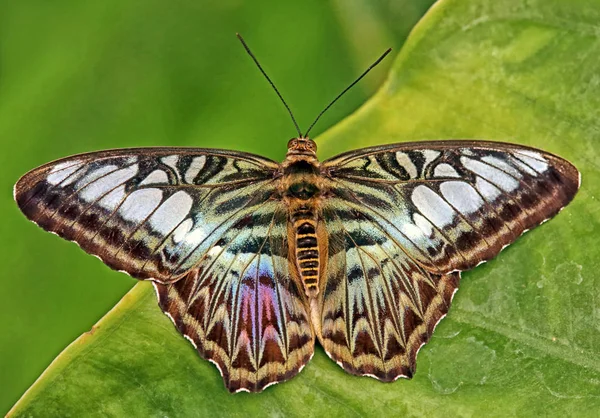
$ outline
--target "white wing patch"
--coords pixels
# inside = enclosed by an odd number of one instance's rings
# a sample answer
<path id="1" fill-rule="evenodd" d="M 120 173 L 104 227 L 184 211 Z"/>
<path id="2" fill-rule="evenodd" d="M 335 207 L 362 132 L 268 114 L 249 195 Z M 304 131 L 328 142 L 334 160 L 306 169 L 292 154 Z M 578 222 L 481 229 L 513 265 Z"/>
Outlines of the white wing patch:
<path id="1" fill-rule="evenodd" d="M 192 219 L 188 218 L 179 225 L 173 232 L 173 242 L 178 243 L 180 243 L 190 231 L 192 228 L 194 223 Z"/>
<path id="2" fill-rule="evenodd" d="M 87 202 L 91 202 L 101 197 L 119 185 L 134 177 L 138 171 L 138 165 L 135 164 L 130 166 L 113 172 L 93 181 L 83 188 L 80 194 L 81 198 Z"/>
<path id="3" fill-rule="evenodd" d="M 90 183 L 99 178 L 105 175 L 118 169 L 117 165 L 108 165 L 99 168 L 95 170 L 88 172 L 87 174 L 77 181 L 76 188 L 83 188 L 86 184 Z"/>
<path id="4" fill-rule="evenodd" d="M 512 164 L 520 170 L 532 176 L 538 176 L 539 173 L 533 169 L 528 165 L 524 162 L 516 157 L 515 155 L 511 155 L 510 160 L 511 164 Z"/>
<path id="5" fill-rule="evenodd" d="M 548 165 L 545 161 L 542 156 L 534 152 L 525 150 L 523 151 L 518 151 L 514 153 L 514 156 L 522 161 L 531 167 L 538 172 L 541 173 L 548 169 Z"/>
<path id="6" fill-rule="evenodd" d="M 145 185 L 162 184 L 169 184 L 168 176 L 167 175 L 165 171 L 157 169 L 157 170 L 152 171 L 139 185 L 141 186 Z"/>
<path id="7" fill-rule="evenodd" d="M 481 159 L 486 163 L 492 165 L 516 178 L 520 179 L 524 176 L 514 167 L 502 160 L 493 156 L 485 156 Z"/>
<path id="8" fill-rule="evenodd" d="M 484 198 L 490 202 L 493 202 L 497 197 L 501 195 L 501 191 L 496 187 L 487 181 L 480 177 L 477 177 L 475 184 L 477 189 L 481 194 Z"/>
<path id="9" fill-rule="evenodd" d="M 53 185 L 56 185 L 62 182 L 82 166 L 82 162 L 76 161 L 72 161 L 59 164 L 50 171 L 50 173 L 46 179 L 47 182 Z"/>
<path id="10" fill-rule="evenodd" d="M 460 176 L 458 172 L 450 165 L 446 163 L 442 163 L 442 164 L 437 165 L 434 170 L 434 176 L 437 177 L 442 177 L 449 178 L 447 177 L 456 178 L 460 178 Z"/>
<path id="11" fill-rule="evenodd" d="M 435 150 L 427 149 L 422 151 L 422 154 L 425 159 L 424 167 L 426 167 L 437 158 L 441 155 L 441 152 Z"/>
<path id="12" fill-rule="evenodd" d="M 448 181 L 441 184 L 440 189 L 443 197 L 460 212 L 464 215 L 468 215 L 477 211 L 484 205 L 484 202 L 474 188 L 470 185 L 462 181 Z"/>
<path id="13" fill-rule="evenodd" d="M 187 183 L 193 184 L 195 178 L 204 166 L 206 161 L 206 157 L 204 156 L 194 157 L 186 172 L 184 178 Z"/>
<path id="14" fill-rule="evenodd" d="M 401 224 L 400 230 L 407 238 L 413 242 L 423 242 L 426 238 L 422 230 L 417 226 L 413 224 L 409 223 Z"/>
<path id="15" fill-rule="evenodd" d="M 411 178 L 416 178 L 418 175 L 417 169 L 409 156 L 405 152 L 398 151 L 396 154 L 396 159 L 399 165 L 404 168 Z"/>
<path id="16" fill-rule="evenodd" d="M 452 223 L 456 213 L 449 204 L 445 201 L 432 190 L 424 185 L 419 185 L 413 190 L 411 200 L 412 198 L 413 203 L 421 213 L 424 216 L 435 225 L 441 228 Z"/>
<path id="17" fill-rule="evenodd" d="M 416 226 L 427 236 L 432 236 L 433 232 L 433 226 L 426 218 L 421 215 L 417 213 L 416 213 L 414 214 L 413 215 L 413 219 Z"/>
<path id="18" fill-rule="evenodd" d="M 159 205 L 163 197 L 163 193 L 160 189 L 151 188 L 136 190 L 130 194 L 120 207 L 119 212 L 123 219 L 134 222 L 143 222 Z"/>
<path id="19" fill-rule="evenodd" d="M 518 188 L 519 184 L 519 181 L 502 171 L 492 166 L 470 158 L 465 157 L 461 157 L 462 164 L 468 169 L 487 180 L 493 184 L 499 186 L 503 191 L 510 192 Z"/>
<path id="20" fill-rule="evenodd" d="M 161 158 L 161 162 L 170 167 L 177 172 L 178 172 L 177 165 L 177 163 L 179 159 L 179 155 L 172 155 Z"/>
<path id="21" fill-rule="evenodd" d="M 125 185 L 121 185 L 107 194 L 98 202 L 100 206 L 108 210 L 112 211 L 116 209 L 118 205 L 122 202 L 126 194 L 125 189 Z"/>
<path id="22" fill-rule="evenodd" d="M 150 226 L 156 231 L 163 235 L 165 235 L 169 233 L 188 215 L 193 203 L 193 199 L 184 191 L 178 191 L 167 199 L 154 213 L 149 219 Z"/>

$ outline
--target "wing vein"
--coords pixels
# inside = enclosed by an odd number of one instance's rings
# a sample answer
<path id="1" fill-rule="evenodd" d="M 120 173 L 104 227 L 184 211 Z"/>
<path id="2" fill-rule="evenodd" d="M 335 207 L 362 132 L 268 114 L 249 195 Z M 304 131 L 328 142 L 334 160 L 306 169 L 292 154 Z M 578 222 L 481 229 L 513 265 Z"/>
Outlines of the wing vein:
<path id="1" fill-rule="evenodd" d="M 364 262 L 360 253 L 362 249 L 351 236 L 343 224 L 341 225 L 344 231 L 347 236 L 353 243 L 357 251 L 357 254 L 360 260 L 365 282 L 367 302 L 367 308 L 370 312 L 370 316 L 376 316 L 374 308 L 372 302 L 372 294 L 371 283 L 369 283 L 368 271 L 365 268 Z M 377 345 L 377 349 L 380 359 L 382 359 L 381 346 L 381 339 L 377 327 L 373 327 L 369 320 L 370 333 L 375 336 L 376 341 Z M 352 337 L 354 340 L 354 336 L 352 333 Z M 384 367 L 385 370 L 385 364 Z"/>
<path id="2" fill-rule="evenodd" d="M 285 351 L 284 355 L 286 364 L 288 360 L 289 348 L 289 344 L 287 330 L 287 320 L 283 303 L 280 292 L 279 285 L 277 278 L 277 271 L 274 255 L 274 251 L 273 238 L 271 234 L 269 234 L 270 247 L 271 249 L 270 253 L 271 261 L 273 268 L 273 283 L 277 299 L 277 303 L 279 308 L 280 314 L 280 318 L 279 325 L 281 329 Z"/>

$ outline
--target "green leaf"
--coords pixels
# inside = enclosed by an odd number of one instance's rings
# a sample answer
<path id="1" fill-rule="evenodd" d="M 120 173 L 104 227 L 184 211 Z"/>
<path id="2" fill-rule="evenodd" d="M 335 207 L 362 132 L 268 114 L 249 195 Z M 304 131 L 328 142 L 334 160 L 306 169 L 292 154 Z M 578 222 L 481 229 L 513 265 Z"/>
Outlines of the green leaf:
<path id="1" fill-rule="evenodd" d="M 419 354 L 415 379 L 386 384 L 346 374 L 318 348 L 314 358 L 300 375 L 261 394 L 228 394 L 215 367 L 198 357 L 191 346 L 177 334 L 169 320 L 160 313 L 150 284 L 138 284 L 90 333 L 79 338 L 61 354 L 11 411 L 14 416 L 45 416 L 134 415 L 138 416 L 247 415 L 261 414 L 303 416 L 387 415 L 430 416 L 528 416 L 545 415 L 596 416 L 600 408 L 600 309 L 599 300 L 600 197 L 599 132 L 597 113 L 600 104 L 599 1 L 522 0 L 441 0 L 415 28 L 395 62 L 386 84 L 359 111 L 318 138 L 322 156 L 373 144 L 436 138 L 476 138 L 511 141 L 539 147 L 571 160 L 582 172 L 582 188 L 574 202 L 553 220 L 522 237 L 493 261 L 465 274 L 449 314 Z"/>

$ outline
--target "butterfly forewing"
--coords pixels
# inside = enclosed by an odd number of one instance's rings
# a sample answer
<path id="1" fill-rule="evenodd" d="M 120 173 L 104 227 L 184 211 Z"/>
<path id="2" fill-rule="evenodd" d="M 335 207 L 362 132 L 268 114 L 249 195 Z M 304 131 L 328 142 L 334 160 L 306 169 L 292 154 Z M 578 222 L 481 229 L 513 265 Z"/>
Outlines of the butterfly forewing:
<path id="1" fill-rule="evenodd" d="M 446 141 L 388 145 L 343 154 L 323 163 L 334 182 L 331 192 L 350 208 L 361 211 L 365 217 L 386 230 L 411 258 L 435 274 L 443 274 L 457 270 L 466 270 L 494 257 L 506 245 L 512 242 L 525 231 L 553 216 L 573 198 L 579 186 L 579 173 L 572 165 L 563 159 L 541 151 L 515 145 L 489 142 L 459 141 Z"/>
<path id="2" fill-rule="evenodd" d="M 428 341 L 437 323 L 447 312 L 460 278 L 459 273 L 493 257 L 521 234 L 554 215 L 574 197 L 579 185 L 579 173 L 569 162 L 541 151 L 509 144 L 465 141 L 449 141 L 390 145 L 359 150 L 340 155 L 323 163 L 324 170 L 332 181 L 328 197 L 323 203 L 323 218 L 329 234 L 329 257 L 320 301 L 322 322 L 320 339 L 328 355 L 351 373 L 371 376 L 386 381 L 414 375 L 418 349 Z"/>
<path id="3" fill-rule="evenodd" d="M 186 277 L 171 285 L 156 285 L 161 308 L 170 315 L 180 332 L 192 341 L 201 355 L 217 364 L 230 391 L 259 391 L 271 384 L 291 378 L 308 362 L 313 352 L 314 339 L 308 317 L 305 297 L 294 279 L 293 267 L 288 258 L 287 213 L 281 202 L 271 201 L 256 207 L 255 211 L 237 222 L 214 244 Z"/>
<path id="4" fill-rule="evenodd" d="M 134 277 L 169 282 L 177 279 L 191 269 L 213 243 L 240 219 L 250 214 L 274 193 L 273 174 L 278 165 L 272 161 L 249 154 L 212 150 L 173 148 L 158 148 L 105 151 L 74 156 L 45 165 L 28 173 L 20 179 L 15 188 L 15 198 L 24 214 L 43 228 L 78 243 L 84 250 L 98 256 L 112 268 L 125 271 Z"/>

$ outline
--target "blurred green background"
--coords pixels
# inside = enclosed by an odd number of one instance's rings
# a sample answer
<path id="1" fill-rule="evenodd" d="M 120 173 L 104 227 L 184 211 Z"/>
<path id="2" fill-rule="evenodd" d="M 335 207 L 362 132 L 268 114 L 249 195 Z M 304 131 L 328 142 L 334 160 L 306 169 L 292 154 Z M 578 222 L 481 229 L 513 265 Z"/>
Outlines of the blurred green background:
<path id="1" fill-rule="evenodd" d="M 282 105 L 235 38 L 236 31 L 243 35 L 292 108 L 303 130 L 329 101 L 388 47 L 395 47 L 393 55 L 327 113 L 311 134 L 313 138 L 353 111 L 377 89 L 409 31 L 434 0 L 377 0 L 278 2 L 274 1 L 108 0 L 94 2 L 25 0 L 21 1 L 0 1 L 0 142 L 0 216 L 0 252 L 4 267 L 0 284 L 0 413 L 6 412 L 63 348 L 93 325 L 134 283 L 133 279 L 110 270 L 72 244 L 41 231 L 20 214 L 12 199 L 12 187 L 20 175 L 45 162 L 72 154 L 106 148 L 168 145 L 230 148 L 259 153 L 280 161 L 284 156 L 287 140 L 296 134 Z"/>

